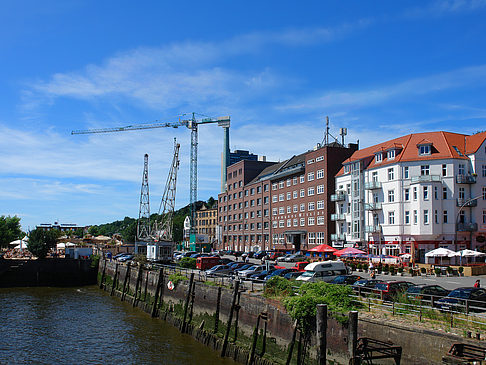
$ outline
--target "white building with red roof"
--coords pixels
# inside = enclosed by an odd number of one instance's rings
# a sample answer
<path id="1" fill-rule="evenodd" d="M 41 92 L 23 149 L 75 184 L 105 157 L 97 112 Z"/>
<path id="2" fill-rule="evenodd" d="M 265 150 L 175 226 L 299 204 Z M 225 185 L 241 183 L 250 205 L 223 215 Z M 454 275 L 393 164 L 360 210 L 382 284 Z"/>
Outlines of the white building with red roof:
<path id="1" fill-rule="evenodd" d="M 330 218 L 336 222 L 336 234 L 332 235 L 333 247 L 357 246 L 368 249 L 370 253 L 395 255 L 411 253 L 414 261 L 423 262 L 426 251 L 439 247 L 445 247 L 456 251 L 467 248 L 480 249 L 486 248 L 486 132 L 468 135 L 440 131 L 407 135 L 370 147 L 356 151 L 343 165 L 336 177 L 336 192 L 330 198 L 336 202 L 336 213 Z"/>

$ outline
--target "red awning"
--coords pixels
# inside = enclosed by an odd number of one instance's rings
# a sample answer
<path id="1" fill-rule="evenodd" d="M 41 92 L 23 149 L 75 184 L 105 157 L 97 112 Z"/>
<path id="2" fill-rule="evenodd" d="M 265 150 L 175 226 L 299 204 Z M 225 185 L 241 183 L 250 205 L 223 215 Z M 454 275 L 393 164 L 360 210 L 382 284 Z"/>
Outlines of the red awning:
<path id="1" fill-rule="evenodd" d="M 337 250 L 330 246 L 326 244 L 321 244 L 321 245 L 314 247 L 307 251 L 313 252 L 330 253 L 337 251 Z"/>

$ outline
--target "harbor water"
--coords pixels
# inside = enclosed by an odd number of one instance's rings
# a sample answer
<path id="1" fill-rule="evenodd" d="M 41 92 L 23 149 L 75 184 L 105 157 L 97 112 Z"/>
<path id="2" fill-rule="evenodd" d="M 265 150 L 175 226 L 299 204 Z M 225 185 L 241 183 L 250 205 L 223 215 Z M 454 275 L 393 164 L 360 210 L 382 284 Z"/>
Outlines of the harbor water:
<path id="1" fill-rule="evenodd" d="M 231 359 L 221 358 L 218 353 L 197 342 L 190 336 L 181 334 L 176 328 L 159 319 L 153 319 L 147 314 L 116 298 L 111 297 L 94 286 L 77 288 L 18 288 L 0 289 L 0 320 L 2 333 L 0 337 L 0 364 L 130 364 L 229 364 L 235 364 Z"/>

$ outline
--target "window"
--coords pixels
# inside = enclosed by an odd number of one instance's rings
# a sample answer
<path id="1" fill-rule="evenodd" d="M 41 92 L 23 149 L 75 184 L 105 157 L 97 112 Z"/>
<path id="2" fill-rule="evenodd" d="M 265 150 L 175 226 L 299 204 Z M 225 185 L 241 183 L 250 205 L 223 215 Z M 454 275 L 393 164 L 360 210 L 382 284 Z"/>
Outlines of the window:
<path id="1" fill-rule="evenodd" d="M 395 220 L 394 211 L 390 211 L 389 213 L 388 211 L 388 223 L 391 225 L 395 224 Z"/>
<path id="2" fill-rule="evenodd" d="M 448 223 L 448 214 L 447 210 L 444 210 L 443 213 L 443 223 Z"/>
<path id="3" fill-rule="evenodd" d="M 308 196 L 311 196 L 315 194 L 315 188 L 313 187 L 309 187 L 308 190 Z"/>
<path id="4" fill-rule="evenodd" d="M 301 175 L 300 178 L 300 183 L 304 183 L 305 181 L 305 175 Z"/>
<path id="5" fill-rule="evenodd" d="M 318 156 L 320 157 L 317 157 L 315 161 L 318 162 L 325 160 L 324 159 L 324 157 L 322 156 Z"/>
<path id="6" fill-rule="evenodd" d="M 269 186 L 269 184 L 265 184 L 264 187 L 264 192 L 268 192 Z"/>
<path id="7" fill-rule="evenodd" d="M 317 188 L 317 194 L 323 194 L 324 192 L 324 185 L 318 185 Z"/>
<path id="8" fill-rule="evenodd" d="M 309 227 L 310 225 L 314 225 L 315 223 L 315 217 L 308 217 L 308 223 Z"/>
<path id="9" fill-rule="evenodd" d="M 410 189 L 408 188 L 406 189 L 404 189 L 404 201 L 409 201 L 410 199 Z"/>
<path id="10" fill-rule="evenodd" d="M 253 188 L 251 188 L 250 193 L 252 195 L 254 195 L 255 191 L 255 189 Z"/>
<path id="11" fill-rule="evenodd" d="M 298 212 L 298 205 L 296 204 L 294 205 L 293 206 L 293 212 L 296 213 Z"/>
<path id="12" fill-rule="evenodd" d="M 394 170 L 393 168 L 389 168 L 388 171 L 388 180 L 390 181 L 394 179 Z"/>
<path id="13" fill-rule="evenodd" d="M 486 210 L 483 210 L 482 213 L 482 223 L 485 224 L 486 224 Z"/>
<path id="14" fill-rule="evenodd" d="M 415 224 L 415 226 L 418 222 L 418 217 L 417 210 L 414 210 L 413 213 L 413 224 Z"/>
<path id="15" fill-rule="evenodd" d="M 279 188 L 284 188 L 284 183 L 285 185 L 284 181 L 280 181 L 279 184 Z"/>
<path id="16" fill-rule="evenodd" d="M 287 187 L 291 186 L 291 179 L 287 179 L 286 184 Z"/>
<path id="17" fill-rule="evenodd" d="M 289 207 L 288 205 L 286 210 L 288 214 L 290 214 L 292 210 L 292 208 L 289 204 Z"/>
<path id="18" fill-rule="evenodd" d="M 429 175 L 430 173 L 430 165 L 421 165 L 421 174 L 422 176 Z"/>
<path id="19" fill-rule="evenodd" d="M 264 216 L 267 217 L 268 217 L 269 213 L 269 209 L 264 209 Z"/>
<path id="20" fill-rule="evenodd" d="M 308 210 L 311 211 L 315 209 L 315 202 L 309 202 L 308 205 Z"/>
<path id="21" fill-rule="evenodd" d="M 321 201 L 317 201 L 317 209 L 320 210 L 320 209 L 324 209 L 324 202 L 322 199 Z"/>
<path id="22" fill-rule="evenodd" d="M 284 201 L 284 194 L 279 194 L 279 201 Z"/>
<path id="23" fill-rule="evenodd" d="M 392 160 L 395 158 L 395 152 L 397 151 L 393 150 L 389 150 L 388 152 L 387 150 L 387 159 Z"/>
<path id="24" fill-rule="evenodd" d="M 308 244 L 315 244 L 315 232 L 309 232 L 308 237 Z"/>
<path id="25" fill-rule="evenodd" d="M 278 222 L 277 221 L 273 221 L 272 224 L 273 228 L 277 228 L 278 224 Z"/>
<path id="26" fill-rule="evenodd" d="M 279 214 L 284 214 L 285 212 L 285 208 L 283 207 L 279 207 Z"/>
<path id="27" fill-rule="evenodd" d="M 293 219 L 293 226 L 296 227 L 298 226 L 298 219 L 294 218 L 296 219 Z"/>
<path id="28" fill-rule="evenodd" d="M 284 220 L 280 220 L 279 223 L 279 227 L 282 228 L 285 226 L 285 221 Z"/>
<path id="29" fill-rule="evenodd" d="M 313 181 L 314 179 L 314 172 L 309 172 L 308 175 L 307 180 L 309 181 Z"/>
<path id="30" fill-rule="evenodd" d="M 317 225 L 323 225 L 325 224 L 325 220 L 324 216 L 318 216 L 317 219 Z"/>
<path id="31" fill-rule="evenodd" d="M 300 197 L 305 197 L 305 189 L 301 189 L 300 192 Z"/>
<path id="32" fill-rule="evenodd" d="M 413 187 L 413 200 L 416 201 L 417 199 L 417 187 Z"/>
<path id="33" fill-rule="evenodd" d="M 428 210 L 424 210 L 423 213 L 423 220 L 424 224 L 429 224 L 429 212 Z"/>
<path id="34" fill-rule="evenodd" d="M 486 200 L 486 187 L 483 186 L 482 189 L 482 200 Z"/>
<path id="35" fill-rule="evenodd" d="M 436 186 L 434 186 L 434 199 L 437 200 L 438 200 L 438 187 Z"/>
<path id="36" fill-rule="evenodd" d="M 463 187 L 459 187 L 459 199 L 460 199 L 464 200 L 465 198 L 465 188 Z"/>
<path id="37" fill-rule="evenodd" d="M 459 164 L 458 169 L 458 175 L 465 175 L 465 164 Z"/>
<path id="38" fill-rule="evenodd" d="M 410 224 L 410 211 L 405 211 L 405 215 L 404 220 L 405 218 L 405 224 Z"/>
<path id="39" fill-rule="evenodd" d="M 350 170 L 350 166 L 349 165 L 345 165 L 344 168 L 344 174 L 348 174 Z"/>
<path id="40" fill-rule="evenodd" d="M 259 185 L 256 189 L 257 194 L 258 193 L 261 193 L 261 188 Z"/>
<path id="41" fill-rule="evenodd" d="M 430 155 L 431 153 L 431 145 L 420 145 L 419 148 L 419 155 Z"/>
<path id="42" fill-rule="evenodd" d="M 305 211 L 305 204 L 303 203 L 301 204 L 300 205 L 300 211 L 303 212 Z"/>
<path id="43" fill-rule="evenodd" d="M 305 226 L 305 218 L 300 218 L 300 226 Z"/>
<path id="44" fill-rule="evenodd" d="M 404 174 L 404 179 L 408 179 L 409 177 L 409 167 L 407 166 L 406 168 L 405 166 L 403 170 Z"/>
<path id="45" fill-rule="evenodd" d="M 252 199 L 250 202 L 250 206 L 252 206 L 252 208 L 255 204 L 255 201 Z"/>
<path id="46" fill-rule="evenodd" d="M 428 200 L 429 198 L 429 188 L 428 186 L 424 186 L 423 189 L 423 198 L 424 200 Z"/>
<path id="47" fill-rule="evenodd" d="M 272 190 L 277 190 L 278 186 L 279 185 L 275 183 L 273 184 L 272 185 Z"/>
<path id="48" fill-rule="evenodd" d="M 250 213 L 250 218 L 254 219 L 253 218 L 255 217 L 255 213 L 256 212 L 252 211 Z"/>
<path id="49" fill-rule="evenodd" d="M 447 199 L 447 187 L 443 187 L 443 198 L 444 200 Z"/>
<path id="50" fill-rule="evenodd" d="M 291 219 L 287 219 L 287 227 L 291 227 Z"/>
<path id="51" fill-rule="evenodd" d="M 394 202 L 394 190 L 389 190 L 388 193 L 388 202 Z"/>
<path id="52" fill-rule="evenodd" d="M 294 190 L 296 191 L 293 191 L 293 199 L 297 199 L 298 197 L 298 191 Z"/>
<path id="53" fill-rule="evenodd" d="M 482 165 L 482 177 L 486 177 L 486 165 Z"/>
<path id="54" fill-rule="evenodd" d="M 447 166 L 446 164 L 442 164 L 442 176 L 447 176 Z"/>
<path id="55" fill-rule="evenodd" d="M 378 174 L 375 170 L 375 172 L 372 172 L 372 181 L 374 182 L 378 182 Z"/>
<path id="56" fill-rule="evenodd" d="M 296 176 L 295 178 L 294 176 L 293 181 L 293 185 L 296 185 L 298 181 Z"/>
<path id="57" fill-rule="evenodd" d="M 287 200 L 291 200 L 291 192 L 287 192 L 286 196 L 287 198 Z"/>
<path id="58" fill-rule="evenodd" d="M 375 162 L 378 163 L 382 161 L 382 153 L 380 152 L 381 153 L 377 153 L 375 156 Z"/>
<path id="59" fill-rule="evenodd" d="M 325 178 L 324 177 L 324 170 L 322 169 L 320 170 L 318 170 L 317 173 L 317 179 Z"/>
<path id="60" fill-rule="evenodd" d="M 434 220 L 435 224 L 436 224 L 440 223 L 438 221 L 438 212 L 436 209 L 434 212 Z"/>
<path id="61" fill-rule="evenodd" d="M 257 198 L 257 205 L 260 206 L 261 204 L 261 198 Z"/>
<path id="62" fill-rule="evenodd" d="M 278 196 L 277 195 L 273 195 L 272 198 L 272 202 L 274 203 L 278 201 Z"/>

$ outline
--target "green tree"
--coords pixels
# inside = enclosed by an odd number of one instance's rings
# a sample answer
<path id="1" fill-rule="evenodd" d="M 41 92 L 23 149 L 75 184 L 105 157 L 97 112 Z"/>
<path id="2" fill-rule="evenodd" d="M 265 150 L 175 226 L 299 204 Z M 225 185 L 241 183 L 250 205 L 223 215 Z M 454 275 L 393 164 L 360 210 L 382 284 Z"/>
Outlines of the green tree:
<path id="1" fill-rule="evenodd" d="M 28 250 L 35 256 L 42 259 L 46 257 L 49 250 L 56 247 L 57 239 L 61 234 L 58 230 L 45 230 L 37 228 L 29 233 L 29 240 L 27 246 Z"/>
<path id="2" fill-rule="evenodd" d="M 214 205 L 216 201 L 213 197 L 210 197 L 207 202 L 208 208 L 212 208 Z"/>
<path id="3" fill-rule="evenodd" d="M 17 239 L 22 239 L 26 234 L 22 232 L 20 224 L 20 218 L 16 216 L 12 217 L 10 216 L 6 216 L 2 215 L 0 218 L 0 247 L 7 247 L 9 243 Z"/>

